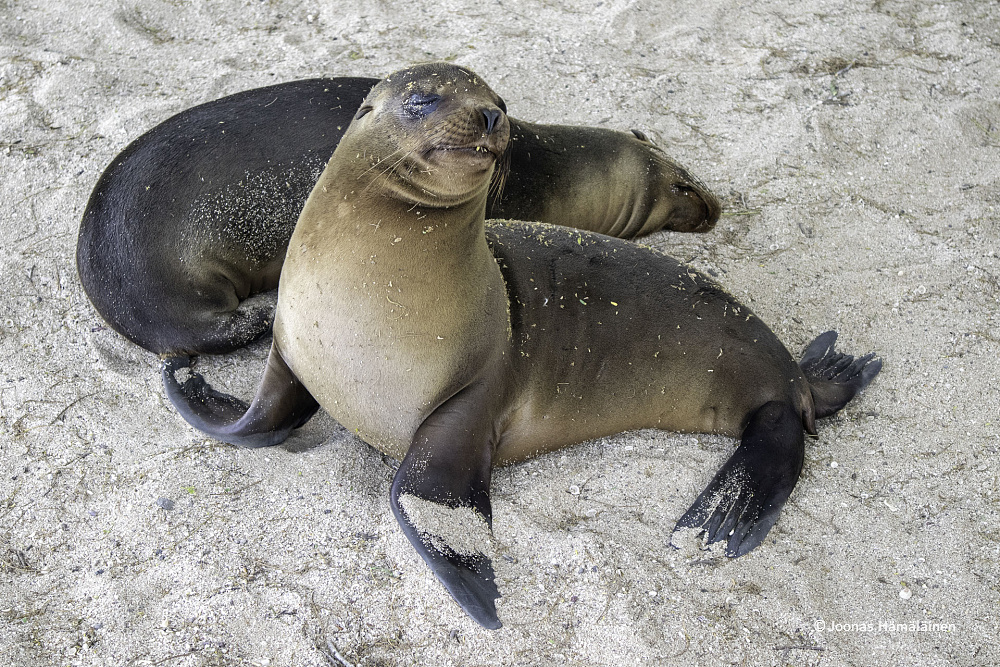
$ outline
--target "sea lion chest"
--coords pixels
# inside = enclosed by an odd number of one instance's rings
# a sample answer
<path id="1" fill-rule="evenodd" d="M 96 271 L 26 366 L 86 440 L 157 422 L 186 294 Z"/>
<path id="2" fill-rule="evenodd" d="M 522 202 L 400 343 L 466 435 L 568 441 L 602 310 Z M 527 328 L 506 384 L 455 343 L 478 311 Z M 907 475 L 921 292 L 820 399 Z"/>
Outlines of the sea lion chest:
<path id="1" fill-rule="evenodd" d="M 484 241 L 457 250 L 452 244 L 465 235 L 446 227 L 459 224 L 446 215 L 428 216 L 418 211 L 381 213 L 378 208 L 343 211 L 336 217 L 355 221 L 344 229 L 315 224 L 304 216 L 292 238 L 281 278 L 274 340 L 287 364 L 320 403 L 341 424 L 387 454 L 402 458 L 422 420 L 443 402 L 493 367 L 509 346 L 509 319 L 502 277 Z"/>

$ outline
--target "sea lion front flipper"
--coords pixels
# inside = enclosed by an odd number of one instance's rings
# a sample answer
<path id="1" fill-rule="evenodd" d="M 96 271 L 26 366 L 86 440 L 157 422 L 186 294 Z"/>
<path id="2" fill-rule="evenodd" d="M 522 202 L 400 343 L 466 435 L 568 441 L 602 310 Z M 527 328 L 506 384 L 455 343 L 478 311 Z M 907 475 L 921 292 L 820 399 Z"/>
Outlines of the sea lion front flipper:
<path id="1" fill-rule="evenodd" d="M 209 385 L 199 373 L 191 372 L 190 377 L 182 384 L 176 380 L 175 371 L 191 366 L 191 358 L 181 356 L 164 359 L 161 375 L 168 398 L 188 423 L 211 436 L 228 443 L 251 448 L 275 445 L 285 440 L 292 430 L 303 425 L 315 414 L 319 405 L 288 367 L 272 344 L 266 368 L 253 401 L 249 406 L 238 398 L 219 392 Z"/>
<path id="2" fill-rule="evenodd" d="M 772 401 L 757 409 L 750 418 L 738 448 L 688 510 L 677 523 L 675 531 L 684 528 L 701 528 L 708 544 L 727 539 L 726 555 L 732 557 L 742 556 L 760 544 L 776 521 L 781 509 L 797 482 L 804 461 L 804 436 L 801 416 L 787 403 Z"/>
<path id="3" fill-rule="evenodd" d="M 501 627 L 494 600 L 499 596 L 491 560 L 482 552 L 488 545 L 492 519 L 489 491 L 492 465 L 492 421 L 486 413 L 488 401 L 485 386 L 475 385 L 464 389 L 440 406 L 426 418 L 417 431 L 410 447 L 393 480 L 390 497 L 391 508 L 406 537 L 461 607 L 477 622 L 489 630 Z"/>

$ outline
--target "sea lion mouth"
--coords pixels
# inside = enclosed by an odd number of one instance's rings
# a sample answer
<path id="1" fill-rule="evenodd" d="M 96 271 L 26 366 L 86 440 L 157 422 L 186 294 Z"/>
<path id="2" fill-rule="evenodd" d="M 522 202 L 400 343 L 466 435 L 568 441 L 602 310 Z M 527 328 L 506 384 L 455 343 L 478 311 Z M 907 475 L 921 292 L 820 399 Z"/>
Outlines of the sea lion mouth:
<path id="1" fill-rule="evenodd" d="M 424 154 L 424 158 L 429 161 L 433 161 L 437 158 L 448 160 L 460 155 L 460 160 L 467 160 L 475 164 L 482 164 L 484 169 L 498 162 L 502 152 L 495 147 L 482 143 L 470 145 L 442 144 L 428 148 Z"/>
<path id="2" fill-rule="evenodd" d="M 445 145 L 441 145 L 431 149 L 432 151 L 451 152 L 460 152 L 476 154 L 489 154 L 495 159 L 499 159 L 499 152 L 491 147 L 484 145 L 465 146 Z"/>

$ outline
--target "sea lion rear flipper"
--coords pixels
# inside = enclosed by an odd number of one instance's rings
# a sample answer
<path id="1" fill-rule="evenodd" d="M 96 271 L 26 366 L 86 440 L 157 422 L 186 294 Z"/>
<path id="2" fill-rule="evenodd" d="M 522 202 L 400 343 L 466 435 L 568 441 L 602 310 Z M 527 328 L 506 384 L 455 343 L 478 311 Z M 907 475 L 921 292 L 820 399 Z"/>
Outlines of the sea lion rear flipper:
<path id="1" fill-rule="evenodd" d="M 489 540 L 492 518 L 489 490 L 492 464 L 492 421 L 484 414 L 487 401 L 484 386 L 472 386 L 464 389 L 440 406 L 426 418 L 417 431 L 410 447 L 393 480 L 390 497 L 391 508 L 406 537 L 461 607 L 477 622 L 490 630 L 501 627 L 494 602 L 499 595 L 491 560 L 483 552 Z"/>
<path id="2" fill-rule="evenodd" d="M 742 435 L 741 444 L 678 522 L 674 531 L 684 528 L 701 528 L 708 544 L 727 539 L 726 555 L 732 557 L 742 556 L 760 544 L 776 521 L 782 507 L 797 482 L 804 459 L 804 438 L 801 415 L 789 404 L 772 400 L 754 412 Z"/>
<path id="3" fill-rule="evenodd" d="M 827 331 L 816 338 L 805 351 L 799 365 L 809 383 L 814 402 L 816 419 L 832 415 L 841 409 L 858 393 L 866 387 L 882 368 L 882 361 L 872 353 L 858 358 L 838 352 L 833 348 L 837 338 L 837 331 Z"/>
<path id="4" fill-rule="evenodd" d="M 172 357 L 164 360 L 161 375 L 168 398 L 188 423 L 211 436 L 228 443 L 245 447 L 258 447 L 275 445 L 286 439 L 292 430 L 305 424 L 318 409 L 319 405 L 284 362 L 272 345 L 265 372 L 250 406 L 237 398 L 217 391 L 208 384 L 200 374 L 192 372 L 189 378 L 181 385 L 175 377 L 175 371 L 191 365 L 191 357 Z"/>

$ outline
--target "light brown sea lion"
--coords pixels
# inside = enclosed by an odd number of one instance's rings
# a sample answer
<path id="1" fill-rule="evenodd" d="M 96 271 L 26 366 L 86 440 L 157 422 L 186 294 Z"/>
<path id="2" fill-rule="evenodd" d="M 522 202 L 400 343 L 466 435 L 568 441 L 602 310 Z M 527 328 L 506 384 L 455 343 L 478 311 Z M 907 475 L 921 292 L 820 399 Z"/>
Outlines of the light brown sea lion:
<path id="1" fill-rule="evenodd" d="M 269 330 L 273 315 L 273 293 L 296 219 L 319 174 L 376 79 L 347 77 L 296 81 L 243 92 L 186 110 L 142 135 L 113 160 L 96 184 L 83 216 L 78 239 L 77 266 L 84 289 L 102 317 L 121 335 L 158 354 L 223 353 L 247 344 Z M 606 129 L 533 124 L 511 119 L 511 144 L 506 156 L 510 166 L 502 189 L 499 181 L 490 196 L 491 216 L 572 224 L 625 239 L 659 230 L 708 231 L 719 217 L 719 201 L 695 178 L 642 137 Z"/>
<path id="2" fill-rule="evenodd" d="M 435 508 L 452 508 L 491 524 L 489 490 L 492 467 L 589 439 L 642 427 L 740 436 L 740 446 L 676 526 L 704 528 L 710 542 L 726 539 L 729 556 L 742 555 L 762 542 L 797 481 L 804 459 L 804 430 L 815 433 L 815 419 L 839 410 L 878 373 L 882 363 L 870 355 L 857 359 L 833 351 L 834 332 L 818 337 L 798 364 L 765 324 L 705 276 L 660 253 L 605 236 L 537 223 L 485 224 L 487 192 L 494 167 L 508 142 L 509 125 L 496 94 L 471 71 L 445 64 L 412 67 L 387 77 L 367 98 L 309 198 L 296 227 L 281 276 L 274 339 L 266 371 L 251 406 L 212 389 L 196 373 L 180 385 L 173 374 L 185 362 L 173 358 L 162 372 L 170 399 L 189 422 L 219 439 L 249 447 L 279 443 L 320 405 L 345 426 L 382 451 L 402 461 L 391 488 L 391 507 L 405 535 L 462 607 L 484 627 L 500 627 L 494 602 L 498 595 L 491 562 L 467 533 L 434 520 Z"/>

